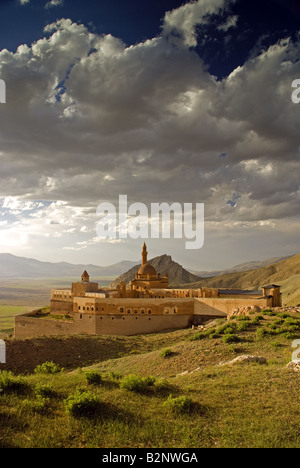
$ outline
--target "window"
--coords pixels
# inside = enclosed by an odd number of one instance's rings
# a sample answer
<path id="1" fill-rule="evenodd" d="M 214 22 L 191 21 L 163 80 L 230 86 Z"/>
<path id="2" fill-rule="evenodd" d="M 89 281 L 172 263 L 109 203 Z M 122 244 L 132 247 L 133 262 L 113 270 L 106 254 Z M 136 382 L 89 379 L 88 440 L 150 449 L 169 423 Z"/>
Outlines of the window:
<path id="1" fill-rule="evenodd" d="M 122 307 L 119 308 L 120 313 L 123 313 L 124 312 L 124 308 Z"/>
<path id="2" fill-rule="evenodd" d="M 151 314 L 152 313 L 151 309 L 148 309 L 148 314 Z"/>
<path id="3" fill-rule="evenodd" d="M 82 309 L 80 308 L 82 307 L 78 306 L 78 310 Z"/>
<path id="4" fill-rule="evenodd" d="M 143 309 L 141 309 L 141 314 L 144 314 L 145 312 L 145 310 Z"/>
<path id="5" fill-rule="evenodd" d="M 130 314 L 131 313 L 131 309 L 127 309 L 127 314 Z"/>
<path id="6" fill-rule="evenodd" d="M 82 314 L 80 314 L 80 319 L 82 319 Z"/>
<path id="7" fill-rule="evenodd" d="M 89 311 L 89 306 L 87 306 L 87 311 Z"/>
<path id="8" fill-rule="evenodd" d="M 83 310 L 85 310 L 85 306 L 83 306 Z"/>
<path id="9" fill-rule="evenodd" d="M 139 313 L 138 312 L 137 308 L 136 310 L 135 308 L 133 312 L 135 313 L 133 314 L 135 314 Z"/>

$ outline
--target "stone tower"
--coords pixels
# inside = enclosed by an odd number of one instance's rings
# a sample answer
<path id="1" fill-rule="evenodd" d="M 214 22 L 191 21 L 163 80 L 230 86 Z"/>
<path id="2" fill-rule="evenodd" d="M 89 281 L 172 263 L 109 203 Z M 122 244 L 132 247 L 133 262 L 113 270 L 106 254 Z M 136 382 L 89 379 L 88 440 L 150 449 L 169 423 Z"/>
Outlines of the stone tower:
<path id="1" fill-rule="evenodd" d="M 144 242 L 143 247 L 141 255 L 142 253 L 142 265 L 146 265 L 147 263 L 147 256 L 148 254 L 146 245 Z"/>
<path id="2" fill-rule="evenodd" d="M 86 270 L 85 270 L 81 276 L 81 281 L 87 283 L 85 282 L 89 282 L 89 275 Z"/>

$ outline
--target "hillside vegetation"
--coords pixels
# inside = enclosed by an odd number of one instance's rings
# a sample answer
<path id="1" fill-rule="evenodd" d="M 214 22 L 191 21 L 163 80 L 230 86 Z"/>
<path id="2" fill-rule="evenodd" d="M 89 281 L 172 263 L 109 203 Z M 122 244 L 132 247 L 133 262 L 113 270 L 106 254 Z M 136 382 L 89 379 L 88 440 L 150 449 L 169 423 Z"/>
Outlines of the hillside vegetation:
<path id="1" fill-rule="evenodd" d="M 235 317 L 231 320 L 216 320 L 199 329 L 188 329 L 175 332 L 133 337 L 78 337 L 82 350 L 87 347 L 87 340 L 102 342 L 105 346 L 93 356 L 94 362 L 91 366 L 83 367 L 88 355 L 82 357 L 82 365 L 78 368 L 78 358 L 62 370 L 62 363 L 42 361 L 47 355 L 40 352 L 40 361 L 36 360 L 27 372 L 13 374 L 6 370 L 0 371 L 0 447 L 54 447 L 73 448 L 78 447 L 183 448 L 276 447 L 300 448 L 299 401 L 299 374 L 287 365 L 293 353 L 292 343 L 295 338 L 300 338 L 300 309 L 281 311 L 265 310 L 247 317 Z M 232 360 L 242 354 L 263 358 L 260 362 L 233 364 Z M 71 353 L 70 338 L 58 337 L 57 342 L 65 345 L 65 354 Z M 22 343 L 33 349 L 38 345 L 36 340 L 23 340 Z M 49 358 L 55 345 L 53 338 L 49 347 Z"/>

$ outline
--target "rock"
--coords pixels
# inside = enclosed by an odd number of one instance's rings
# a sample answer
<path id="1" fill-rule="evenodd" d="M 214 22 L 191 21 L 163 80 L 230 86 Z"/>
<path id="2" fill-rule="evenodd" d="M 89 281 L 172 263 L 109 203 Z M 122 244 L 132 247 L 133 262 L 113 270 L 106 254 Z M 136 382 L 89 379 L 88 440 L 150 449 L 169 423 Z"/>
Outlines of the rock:
<path id="1" fill-rule="evenodd" d="M 225 362 L 218 364 L 221 365 L 232 365 L 238 363 L 242 363 L 257 362 L 261 364 L 265 364 L 267 362 L 265 358 L 263 357 L 256 356 L 250 355 L 241 355 L 230 361 Z"/>
<path id="2" fill-rule="evenodd" d="M 300 361 L 292 361 L 288 363 L 286 367 L 289 368 L 295 372 L 300 372 Z"/>

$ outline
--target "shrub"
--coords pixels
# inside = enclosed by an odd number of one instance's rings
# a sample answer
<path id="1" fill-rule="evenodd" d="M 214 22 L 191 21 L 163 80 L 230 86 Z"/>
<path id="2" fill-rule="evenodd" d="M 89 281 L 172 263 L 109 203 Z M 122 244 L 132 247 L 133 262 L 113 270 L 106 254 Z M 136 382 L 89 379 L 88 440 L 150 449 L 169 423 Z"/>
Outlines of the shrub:
<path id="1" fill-rule="evenodd" d="M 38 394 L 37 396 L 36 394 L 36 399 L 33 401 L 27 399 L 22 402 L 23 405 L 25 409 L 35 413 L 44 413 L 48 409 L 48 405 L 50 401 L 50 399 Z"/>
<path id="2" fill-rule="evenodd" d="M 215 332 L 216 331 L 215 328 L 210 328 L 206 330 L 198 332 L 194 335 L 188 338 L 188 341 L 201 340 L 207 337 L 211 334 Z"/>
<path id="3" fill-rule="evenodd" d="M 216 333 L 221 334 L 232 334 L 234 333 L 234 329 L 235 325 L 233 324 L 230 325 L 226 324 L 216 329 Z"/>
<path id="4" fill-rule="evenodd" d="M 219 338 L 220 335 L 218 334 L 220 333 L 214 332 L 210 334 L 209 337 L 210 339 L 214 339 Z"/>
<path id="5" fill-rule="evenodd" d="M 94 416 L 99 408 L 100 403 L 97 397 L 91 392 L 80 389 L 75 389 L 77 390 L 66 399 L 64 400 L 64 404 L 67 414 L 74 417 L 89 417 Z"/>
<path id="6" fill-rule="evenodd" d="M 238 324 L 237 325 L 237 331 L 244 331 L 249 327 L 251 323 L 248 321 L 242 321 Z"/>
<path id="7" fill-rule="evenodd" d="M 98 372 L 91 370 L 84 372 L 84 375 L 88 383 L 91 384 L 97 385 L 101 384 L 102 380 L 102 379 L 101 375 Z"/>
<path id="8" fill-rule="evenodd" d="M 249 321 L 251 320 L 249 316 L 247 315 L 239 315 L 241 316 L 237 316 L 236 319 L 238 321 Z"/>
<path id="9" fill-rule="evenodd" d="M 271 309 L 262 309 L 261 312 L 263 315 L 268 316 L 274 316 L 277 314 Z"/>
<path id="10" fill-rule="evenodd" d="M 300 327 L 300 320 L 298 320 L 292 317 L 288 317 L 283 320 L 284 324 L 290 326 L 294 326 L 298 328 Z"/>
<path id="11" fill-rule="evenodd" d="M 54 395 L 54 392 L 51 385 L 49 384 L 37 384 L 35 388 L 35 392 L 36 396 L 45 397 L 43 398 L 48 398 Z"/>
<path id="12" fill-rule="evenodd" d="M 226 343 L 233 343 L 238 342 L 240 341 L 239 337 L 235 334 L 227 334 L 223 336 L 223 342 Z"/>
<path id="13" fill-rule="evenodd" d="M 288 314 L 284 312 L 281 312 L 276 314 L 278 316 L 276 317 L 285 318 L 283 319 L 288 318 L 290 317 L 289 314 Z"/>
<path id="14" fill-rule="evenodd" d="M 265 336 L 267 333 L 266 329 L 262 328 L 258 328 L 256 332 L 256 336 L 257 338 L 261 338 Z"/>
<path id="15" fill-rule="evenodd" d="M 173 354 L 174 354 L 172 350 L 170 349 L 166 349 L 164 350 L 160 353 L 160 357 L 166 358 L 172 355 Z"/>
<path id="16" fill-rule="evenodd" d="M 145 377 L 145 378 L 135 375 L 131 374 L 127 376 L 123 378 L 123 379 L 120 383 L 120 388 L 135 392 L 141 393 L 146 391 L 149 386 L 149 385 L 153 385 L 155 378 Z"/>
<path id="17" fill-rule="evenodd" d="M 287 339 L 294 339 L 298 336 L 294 333 L 289 332 L 286 332 L 282 333 L 282 336 Z"/>
<path id="18" fill-rule="evenodd" d="M 17 376 L 16 376 L 12 373 L 14 372 L 2 370 L 4 371 L 0 371 L 0 392 L 6 393 L 11 392 L 22 392 L 28 388 L 28 386 L 21 377 Z"/>
<path id="19" fill-rule="evenodd" d="M 38 364 L 34 370 L 35 373 L 50 374 L 55 374 L 61 372 L 63 369 L 57 364 L 51 361 L 47 361 L 42 364 L 39 365 Z"/>
<path id="20" fill-rule="evenodd" d="M 173 398 L 170 394 L 168 398 L 163 404 L 163 406 L 168 409 L 170 409 L 173 413 L 178 414 L 189 413 L 191 410 L 193 406 L 193 402 L 191 398 L 186 396 L 181 396 Z"/>

